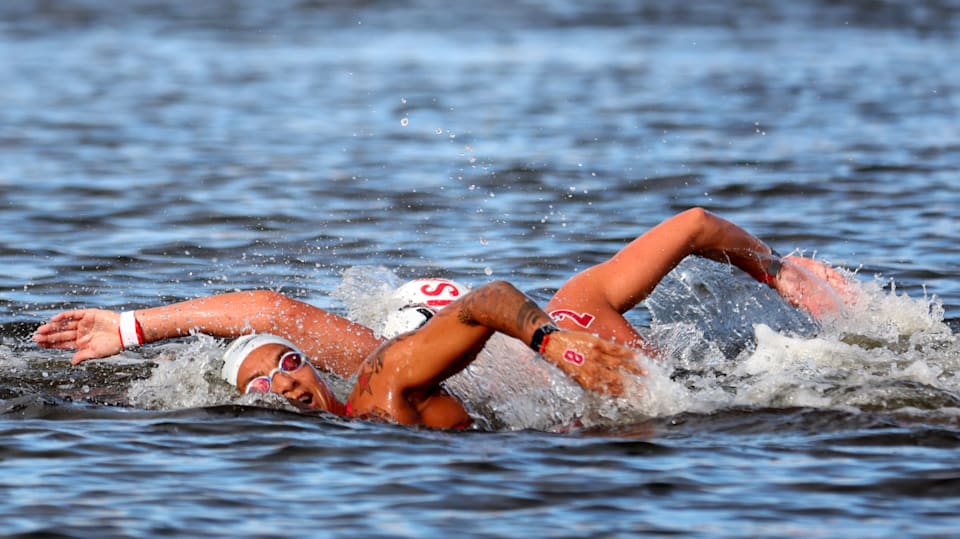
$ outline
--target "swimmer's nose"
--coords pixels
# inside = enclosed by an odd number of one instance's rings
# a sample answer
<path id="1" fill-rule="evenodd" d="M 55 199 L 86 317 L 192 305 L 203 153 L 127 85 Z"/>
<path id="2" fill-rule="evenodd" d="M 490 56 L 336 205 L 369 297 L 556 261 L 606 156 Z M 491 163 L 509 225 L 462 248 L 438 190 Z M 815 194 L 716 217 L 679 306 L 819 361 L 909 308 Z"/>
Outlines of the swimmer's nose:
<path id="1" fill-rule="evenodd" d="M 279 372 L 274 376 L 271 387 L 274 392 L 285 396 L 290 392 L 294 390 L 299 386 L 299 382 L 289 374 L 284 372 Z"/>

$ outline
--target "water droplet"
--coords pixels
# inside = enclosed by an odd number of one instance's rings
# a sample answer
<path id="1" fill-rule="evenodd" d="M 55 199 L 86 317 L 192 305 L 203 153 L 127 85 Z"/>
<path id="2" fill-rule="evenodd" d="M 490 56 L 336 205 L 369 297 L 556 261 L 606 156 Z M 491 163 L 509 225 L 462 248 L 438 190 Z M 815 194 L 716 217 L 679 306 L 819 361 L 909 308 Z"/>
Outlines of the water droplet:
<path id="1" fill-rule="evenodd" d="M 402 118 L 400 122 L 401 126 L 405 127 L 407 126 L 409 122 L 408 118 L 404 117 L 406 118 Z"/>

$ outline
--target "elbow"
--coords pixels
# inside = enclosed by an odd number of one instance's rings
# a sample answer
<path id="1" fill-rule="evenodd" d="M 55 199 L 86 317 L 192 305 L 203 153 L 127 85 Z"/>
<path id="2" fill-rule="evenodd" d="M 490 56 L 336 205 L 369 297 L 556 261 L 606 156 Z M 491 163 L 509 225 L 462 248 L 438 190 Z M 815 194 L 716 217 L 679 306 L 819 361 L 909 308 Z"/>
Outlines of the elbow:
<path id="1" fill-rule="evenodd" d="M 459 320 L 468 325 L 482 325 L 490 327 L 492 323 L 490 314 L 495 310 L 494 306 L 516 301 L 516 297 L 527 299 L 525 295 L 507 281 L 501 280 L 495 280 L 473 289 L 458 302 L 459 306 L 457 310 Z"/>
<path id="2" fill-rule="evenodd" d="M 506 293 L 513 292 L 519 292 L 516 287 L 507 281 L 503 280 L 496 280 L 492 281 L 483 287 L 490 287 L 491 289 Z"/>
<path id="3" fill-rule="evenodd" d="M 504 280 L 495 280 L 483 285 L 474 290 L 478 294 L 485 294 L 500 298 L 512 295 L 523 295 L 514 285 Z"/>
<path id="4" fill-rule="evenodd" d="M 680 217 L 695 227 L 700 229 L 704 228 L 711 219 L 713 219 L 713 215 L 708 211 L 701 207 L 693 207 L 681 213 Z"/>
<path id="5" fill-rule="evenodd" d="M 695 207 L 685 211 L 678 216 L 684 222 L 684 229 L 688 231 L 687 235 L 692 252 L 696 253 L 710 242 L 709 236 L 715 229 L 716 218 L 713 214 L 701 207 Z"/>

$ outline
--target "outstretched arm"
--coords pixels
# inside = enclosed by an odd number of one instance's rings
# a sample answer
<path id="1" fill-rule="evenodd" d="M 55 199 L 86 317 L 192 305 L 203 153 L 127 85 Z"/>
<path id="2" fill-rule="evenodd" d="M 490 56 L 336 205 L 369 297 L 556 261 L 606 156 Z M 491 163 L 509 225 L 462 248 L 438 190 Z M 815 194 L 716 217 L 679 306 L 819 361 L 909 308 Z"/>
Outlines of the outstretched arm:
<path id="1" fill-rule="evenodd" d="M 430 409 L 442 381 L 463 369 L 475 358 L 476 354 L 494 332 L 501 332 L 529 343 L 537 329 L 552 322 L 547 314 L 509 283 L 498 281 L 477 288 L 442 310 L 420 329 L 400 336 L 386 343 L 366 360 L 360 369 L 356 385 L 348 400 L 355 413 L 390 417 L 402 423 L 424 423 L 435 426 L 450 426 L 441 422 L 429 422 Z M 585 388 L 615 394 L 623 392 L 622 373 L 644 374 L 632 350 L 585 333 L 560 330 L 550 334 L 544 341 L 542 355 Z"/>
<path id="2" fill-rule="evenodd" d="M 381 343 L 370 329 L 318 308 L 272 291 L 248 291 L 223 294 L 147 309 L 137 310 L 134 315 L 141 326 L 144 344 L 187 335 L 196 332 L 227 338 L 254 332 L 265 332 L 283 336 L 299 346 L 319 368 L 349 377 L 363 359 Z M 119 332 L 120 313 L 106 310 L 87 309 L 59 313 L 37 330 L 33 338 L 41 347 L 76 350 L 71 363 L 78 364 L 86 360 L 116 354 L 122 350 Z"/>
<path id="3" fill-rule="evenodd" d="M 771 286 L 793 304 L 805 308 L 817 317 L 839 307 L 833 289 L 842 286 L 843 278 L 833 270 L 836 279 L 828 284 L 821 275 L 833 271 L 824 264 L 813 262 L 818 267 L 814 272 L 809 260 L 792 257 L 781 258 L 762 241 L 736 225 L 700 208 L 693 208 L 666 220 L 631 242 L 609 260 L 580 272 L 564 284 L 547 305 L 547 311 L 564 327 L 585 329 L 601 336 L 639 347 L 645 346 L 642 339 L 622 315 L 648 296 L 662 279 L 687 256 L 696 255 L 736 266 L 754 278 Z"/>

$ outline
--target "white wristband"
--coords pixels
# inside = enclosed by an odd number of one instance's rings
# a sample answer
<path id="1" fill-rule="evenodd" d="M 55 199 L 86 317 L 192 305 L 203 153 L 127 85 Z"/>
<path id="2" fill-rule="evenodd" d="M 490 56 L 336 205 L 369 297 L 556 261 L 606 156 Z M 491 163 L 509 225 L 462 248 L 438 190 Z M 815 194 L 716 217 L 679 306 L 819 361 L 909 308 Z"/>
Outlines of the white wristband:
<path id="1" fill-rule="evenodd" d="M 134 311 L 127 311 L 120 313 L 119 334 L 122 348 L 127 348 L 135 346 L 141 346 L 143 343 L 142 330 L 139 323 L 136 319 Z"/>

